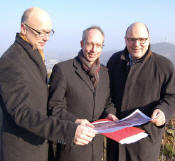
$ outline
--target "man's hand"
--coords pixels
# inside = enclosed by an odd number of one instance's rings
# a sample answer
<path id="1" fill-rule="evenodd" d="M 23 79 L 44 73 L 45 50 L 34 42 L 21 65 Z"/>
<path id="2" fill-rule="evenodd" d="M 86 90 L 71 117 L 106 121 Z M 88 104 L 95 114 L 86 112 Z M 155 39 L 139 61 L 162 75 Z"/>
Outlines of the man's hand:
<path id="1" fill-rule="evenodd" d="M 157 126 L 161 126 L 164 125 L 166 121 L 165 116 L 163 112 L 164 111 L 159 110 L 161 109 L 157 109 L 155 110 L 154 110 L 152 115 L 151 118 L 152 118 L 151 122 Z"/>
<path id="2" fill-rule="evenodd" d="M 79 119 L 75 120 L 75 123 L 82 125 L 88 126 L 92 128 L 94 127 L 94 125 L 90 123 L 87 119 Z"/>
<path id="3" fill-rule="evenodd" d="M 119 119 L 114 115 L 112 114 L 108 114 L 106 118 L 110 120 L 115 121 Z"/>
<path id="4" fill-rule="evenodd" d="M 94 129 L 88 126 L 84 125 L 79 124 L 81 125 L 78 125 L 75 133 L 74 142 L 76 145 L 85 145 L 92 141 L 92 140 L 95 136 L 96 133 L 95 130 L 92 130 Z"/>

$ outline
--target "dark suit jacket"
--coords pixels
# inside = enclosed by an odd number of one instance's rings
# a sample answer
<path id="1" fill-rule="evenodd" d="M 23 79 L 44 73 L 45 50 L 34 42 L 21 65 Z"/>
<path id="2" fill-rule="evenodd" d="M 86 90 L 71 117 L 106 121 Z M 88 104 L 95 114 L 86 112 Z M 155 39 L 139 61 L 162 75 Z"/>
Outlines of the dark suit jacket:
<path id="1" fill-rule="evenodd" d="M 77 125 L 76 125 L 70 121 L 60 120 L 59 117 L 48 117 L 47 114 L 48 87 L 47 84 L 47 75 L 46 68 L 38 51 L 32 49 L 32 46 L 22 39 L 17 35 L 15 42 L 3 55 L 0 60 L 0 104 L 2 108 L 4 117 L 3 125 L 4 127 L 2 134 L 3 140 L 2 147 L 3 145 L 3 161 L 47 161 L 48 149 L 47 139 L 57 142 L 64 143 L 72 143 Z"/>
<path id="2" fill-rule="evenodd" d="M 112 104 L 111 104 L 109 95 L 110 95 L 109 81 L 108 72 L 107 68 L 101 65 L 99 76 L 99 83 L 96 90 L 94 89 L 93 85 L 85 71 L 82 68 L 79 62 L 78 58 L 59 63 L 54 66 L 52 74 L 50 80 L 49 107 L 53 109 L 52 115 L 59 113 L 61 119 L 69 119 L 73 121 L 77 119 L 86 119 L 90 121 L 94 121 L 102 117 L 109 113 L 114 113 L 114 109 Z M 62 161 L 75 161 L 79 160 L 88 161 L 100 161 L 102 157 L 103 145 L 103 137 L 97 135 L 92 142 L 87 145 L 83 146 L 79 146 L 75 145 L 71 146 L 67 145 L 58 145 L 58 156 L 57 160 Z"/>

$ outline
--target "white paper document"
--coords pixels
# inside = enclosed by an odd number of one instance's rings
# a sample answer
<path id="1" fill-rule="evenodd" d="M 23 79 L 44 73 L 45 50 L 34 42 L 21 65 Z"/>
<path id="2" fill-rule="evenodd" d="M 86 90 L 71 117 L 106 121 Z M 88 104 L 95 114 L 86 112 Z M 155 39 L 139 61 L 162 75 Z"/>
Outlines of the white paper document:
<path id="1" fill-rule="evenodd" d="M 123 129 L 124 128 L 128 127 L 137 126 L 144 124 L 151 120 L 151 118 L 147 116 L 138 109 L 136 110 L 128 116 L 120 120 L 114 121 L 108 121 L 96 122 L 92 124 L 96 127 L 94 128 L 97 132 L 98 133 L 108 133 Z"/>

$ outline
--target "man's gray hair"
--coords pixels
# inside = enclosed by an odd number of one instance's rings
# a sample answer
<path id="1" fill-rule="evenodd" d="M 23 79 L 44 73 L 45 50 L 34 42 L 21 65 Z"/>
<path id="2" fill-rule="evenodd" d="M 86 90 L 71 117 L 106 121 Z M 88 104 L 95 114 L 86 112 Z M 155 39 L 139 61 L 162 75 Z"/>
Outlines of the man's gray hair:
<path id="1" fill-rule="evenodd" d="M 87 34 L 90 30 L 95 29 L 99 31 L 102 35 L 103 37 L 103 42 L 104 40 L 104 33 L 102 29 L 98 26 L 92 26 L 88 28 L 83 31 L 82 40 L 84 42 L 86 40 Z"/>

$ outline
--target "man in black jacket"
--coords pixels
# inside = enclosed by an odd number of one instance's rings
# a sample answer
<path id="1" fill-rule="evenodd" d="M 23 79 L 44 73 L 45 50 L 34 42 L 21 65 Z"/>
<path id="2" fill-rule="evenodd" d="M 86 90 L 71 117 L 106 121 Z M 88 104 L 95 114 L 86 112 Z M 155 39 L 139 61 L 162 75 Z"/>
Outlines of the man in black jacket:
<path id="1" fill-rule="evenodd" d="M 149 135 L 145 138 L 135 143 L 126 145 L 118 145 L 111 141 L 109 141 L 108 148 L 110 149 L 108 152 L 108 161 L 154 161 L 158 160 L 160 150 L 160 146 L 165 123 L 169 121 L 173 115 L 175 111 L 175 71 L 172 63 L 166 58 L 150 51 L 150 38 L 148 29 L 145 24 L 137 22 L 129 26 L 126 32 L 125 38 L 126 48 L 122 51 L 115 53 L 110 59 L 108 63 L 108 67 L 111 75 L 112 97 L 117 109 L 117 115 L 119 119 L 124 117 L 132 112 L 138 108 L 153 119 L 150 123 L 141 126 Z"/>
<path id="2" fill-rule="evenodd" d="M 82 118 L 78 122 L 82 122 L 84 118 L 92 122 L 101 118 L 107 117 L 110 119 L 114 120 L 117 118 L 112 114 L 115 113 L 115 108 L 114 108 L 110 98 L 110 87 L 109 76 L 107 68 L 100 64 L 100 60 L 99 59 L 102 52 L 103 45 L 104 41 L 104 34 L 101 28 L 97 26 L 92 26 L 84 30 L 81 42 L 81 49 L 75 58 L 62 62 L 56 64 L 53 69 L 50 79 L 49 102 L 49 108 L 52 108 L 52 115 L 54 115 L 60 111 L 64 111 L 64 115 L 60 116 L 64 119 L 68 118 L 73 121 L 79 118 Z M 98 135 L 89 144 L 82 147 L 77 145 L 73 146 L 68 145 L 58 144 L 57 158 L 55 159 L 58 161 L 99 161 L 102 159 L 103 149 L 103 136 Z"/>
<path id="3" fill-rule="evenodd" d="M 47 115 L 48 94 L 47 75 L 46 68 L 44 62 L 44 57 L 43 50 L 46 43 L 54 32 L 52 29 L 52 24 L 49 16 L 46 12 L 39 8 L 30 8 L 25 11 L 22 17 L 21 24 L 21 32 L 16 35 L 16 40 L 12 45 L 3 55 L 0 60 L 0 103 L 3 113 L 3 130 L 2 135 L 3 161 L 48 161 L 48 140 L 58 143 L 66 144 L 70 144 L 74 143 L 80 145 L 84 145 L 89 143 L 95 135 L 95 131 L 91 128 L 91 124 L 87 122 L 86 125 L 79 125 L 72 121 L 68 120 L 62 120 L 59 116 L 59 114 L 49 117 Z"/>

